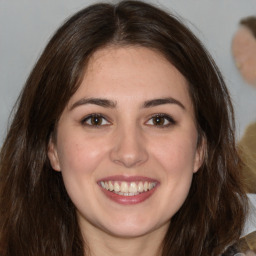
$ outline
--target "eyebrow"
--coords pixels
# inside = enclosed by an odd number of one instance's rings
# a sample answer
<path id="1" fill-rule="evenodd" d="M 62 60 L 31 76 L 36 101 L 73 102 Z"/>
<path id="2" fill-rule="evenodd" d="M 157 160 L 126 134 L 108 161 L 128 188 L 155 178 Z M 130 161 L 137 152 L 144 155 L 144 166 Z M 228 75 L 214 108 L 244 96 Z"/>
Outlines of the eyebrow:
<path id="1" fill-rule="evenodd" d="M 84 105 L 91 104 L 107 108 L 115 108 L 117 104 L 116 102 L 111 100 L 100 98 L 83 98 L 71 105 L 70 110 L 72 110 L 77 107 L 80 106 Z M 162 98 L 149 100 L 144 102 L 142 106 L 142 108 L 146 108 L 155 107 L 160 105 L 169 104 L 175 104 L 179 106 L 183 109 L 185 110 L 185 106 L 179 101 L 171 97 L 167 97 L 169 98 Z"/>
<path id="2" fill-rule="evenodd" d="M 117 104 L 116 103 L 116 102 L 110 100 L 99 98 L 83 98 L 71 105 L 70 110 L 72 110 L 77 107 L 80 106 L 90 104 L 96 105 L 107 108 L 115 108 Z"/>
<path id="3" fill-rule="evenodd" d="M 185 110 L 185 106 L 179 101 L 171 97 L 167 97 L 169 98 L 162 98 L 150 100 L 146 101 L 143 105 L 144 108 L 148 108 L 157 106 L 167 104 L 175 104 L 181 107 L 181 108 Z"/>

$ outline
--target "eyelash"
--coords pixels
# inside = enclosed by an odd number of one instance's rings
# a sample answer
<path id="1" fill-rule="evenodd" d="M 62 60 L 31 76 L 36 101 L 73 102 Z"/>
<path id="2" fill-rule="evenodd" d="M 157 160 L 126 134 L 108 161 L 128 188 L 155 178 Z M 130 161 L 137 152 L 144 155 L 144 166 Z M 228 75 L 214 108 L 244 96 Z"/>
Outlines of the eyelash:
<path id="1" fill-rule="evenodd" d="M 94 127 L 97 127 L 98 128 L 102 126 L 105 126 L 111 125 L 111 122 L 106 119 L 102 114 L 91 114 L 87 116 L 81 120 L 82 125 Z M 100 119 L 100 124 L 92 124 L 92 119 L 95 118 L 96 120 L 96 118 Z M 102 122 L 107 122 L 107 124 L 104 124 L 102 125 Z M 90 121 L 90 124 L 86 123 L 89 121 Z M 95 119 L 94 121 L 96 121 Z"/>
<path id="2" fill-rule="evenodd" d="M 149 126 L 154 126 L 157 128 L 167 128 L 171 126 L 176 124 L 176 121 L 169 115 L 161 113 L 151 116 L 151 117 L 145 124 Z M 85 126 L 94 127 L 99 128 L 103 126 L 107 126 L 111 125 L 111 122 L 101 114 L 98 114 L 94 113 L 96 114 L 91 114 L 87 116 L 81 120 L 81 124 Z M 92 123 L 93 119 L 94 118 L 98 118 L 99 124 L 94 124 Z M 160 124 L 155 124 L 160 121 L 160 122 Z M 152 121 L 152 124 L 149 124 L 150 121 Z M 162 121 L 165 123 L 161 123 Z M 166 125 L 166 121 L 168 122 Z M 155 123 L 154 121 L 155 118 L 155 121 L 156 121 Z M 156 119 L 158 119 L 159 120 L 157 121 Z M 163 119 L 164 120 L 161 120 L 159 119 Z M 98 122 L 95 120 L 94 120 L 94 121 Z M 90 121 L 90 123 L 87 122 Z"/>
<path id="3" fill-rule="evenodd" d="M 155 126 L 157 128 L 167 128 L 171 126 L 176 124 L 176 121 L 169 115 L 161 113 L 157 114 L 156 114 L 152 116 L 151 117 L 146 123 L 147 124 L 151 119 L 153 123 L 154 122 L 153 120 L 154 118 L 156 122 L 156 119 L 165 119 L 161 121 L 164 121 L 164 124 L 158 124 L 152 123 L 154 124 L 148 124 L 151 126 Z M 166 120 L 169 123 L 165 124 Z"/>

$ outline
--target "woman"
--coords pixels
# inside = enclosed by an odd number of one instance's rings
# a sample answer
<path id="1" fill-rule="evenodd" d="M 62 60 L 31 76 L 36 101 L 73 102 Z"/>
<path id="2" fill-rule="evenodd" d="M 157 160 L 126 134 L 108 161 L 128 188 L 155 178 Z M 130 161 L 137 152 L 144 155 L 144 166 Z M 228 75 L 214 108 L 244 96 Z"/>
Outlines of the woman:
<path id="1" fill-rule="evenodd" d="M 233 111 L 229 96 L 218 68 L 195 36 L 174 17 L 148 4 L 137 1 L 123 1 L 116 5 L 98 4 L 86 8 L 69 19 L 53 36 L 33 70 L 19 99 L 13 121 L 1 152 L 0 231 L 1 255 L 143 255 L 219 255 L 239 238 L 243 226 L 247 203 L 240 177 L 240 160 L 235 149 Z"/>

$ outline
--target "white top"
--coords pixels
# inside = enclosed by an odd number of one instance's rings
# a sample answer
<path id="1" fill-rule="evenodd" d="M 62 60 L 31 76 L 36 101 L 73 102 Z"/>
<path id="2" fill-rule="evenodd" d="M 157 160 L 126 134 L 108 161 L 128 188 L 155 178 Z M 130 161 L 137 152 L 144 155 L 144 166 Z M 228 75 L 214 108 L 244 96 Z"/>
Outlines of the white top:
<path id="1" fill-rule="evenodd" d="M 254 231 L 256 231 L 256 194 L 248 194 L 249 202 L 250 203 L 249 208 L 249 215 L 248 217 L 244 228 L 243 235 L 244 236 Z"/>

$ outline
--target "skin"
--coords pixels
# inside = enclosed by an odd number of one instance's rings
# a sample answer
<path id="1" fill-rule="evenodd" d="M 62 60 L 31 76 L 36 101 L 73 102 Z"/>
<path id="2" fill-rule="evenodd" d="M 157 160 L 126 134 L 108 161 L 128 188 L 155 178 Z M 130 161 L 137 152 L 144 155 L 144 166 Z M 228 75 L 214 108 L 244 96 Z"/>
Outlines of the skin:
<path id="1" fill-rule="evenodd" d="M 193 106 L 188 91 L 187 81 L 170 62 L 157 52 L 143 47 L 117 47 L 111 46 L 97 51 L 91 58 L 86 69 L 81 85 L 71 98 L 60 118 L 57 128 L 57 137 L 56 142 L 50 141 L 48 155 L 53 168 L 57 171 L 61 171 L 67 191 L 77 210 L 77 215 L 84 238 L 89 245 L 92 255 L 159 255 L 161 248 L 161 243 L 170 224 L 171 218 L 179 209 L 188 195 L 193 175 L 201 165 L 203 148 L 197 146 L 198 133 L 196 127 Z M 141 203 L 124 205 L 111 200 L 103 193 L 97 181 L 113 175 L 134 176 L 143 176 L 156 180 L 158 185 L 151 197 Z M 169 97 L 177 101 L 145 107 L 145 102 Z M 100 106 L 92 102 L 86 103 L 84 99 L 99 98 L 111 101 L 113 105 L 107 106 Z M 98 113 L 104 117 L 100 126 L 93 125 L 87 115 Z M 168 121 L 165 117 L 160 117 L 161 125 L 156 125 L 152 116 L 160 113 L 170 116 L 175 122 Z"/>
<path id="2" fill-rule="evenodd" d="M 232 50 L 235 60 L 237 66 L 242 76 L 246 82 L 256 87 L 256 39 L 248 28 L 241 26 L 234 36 L 232 44 Z"/>

